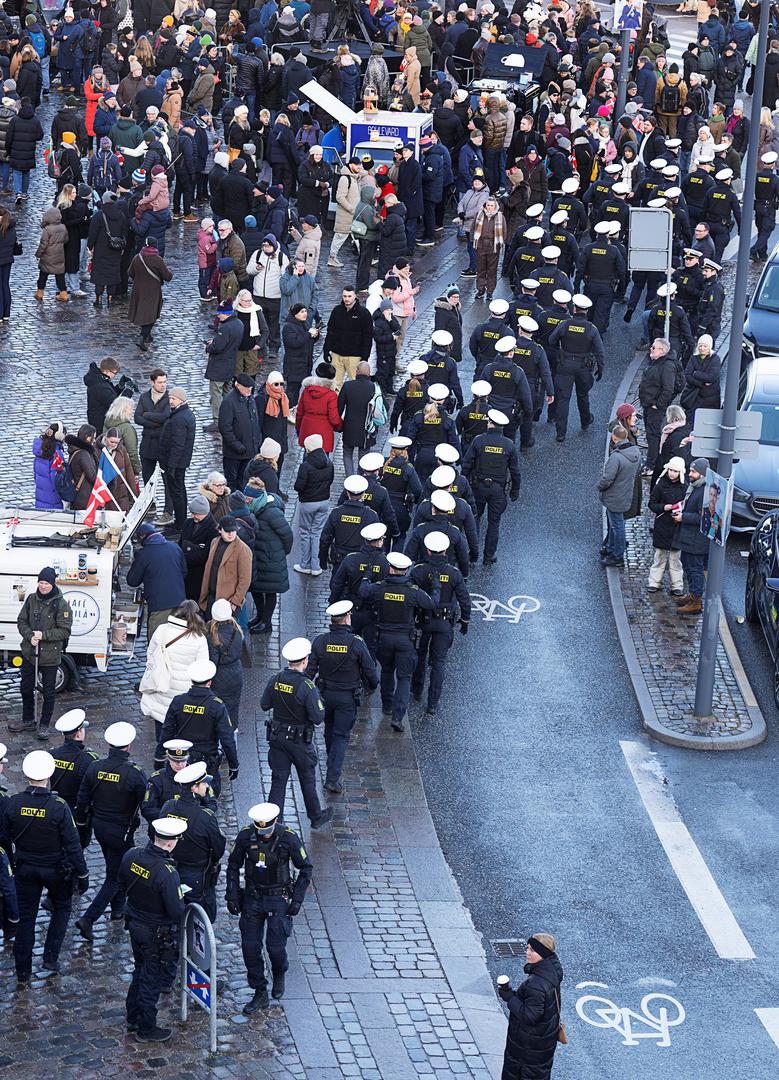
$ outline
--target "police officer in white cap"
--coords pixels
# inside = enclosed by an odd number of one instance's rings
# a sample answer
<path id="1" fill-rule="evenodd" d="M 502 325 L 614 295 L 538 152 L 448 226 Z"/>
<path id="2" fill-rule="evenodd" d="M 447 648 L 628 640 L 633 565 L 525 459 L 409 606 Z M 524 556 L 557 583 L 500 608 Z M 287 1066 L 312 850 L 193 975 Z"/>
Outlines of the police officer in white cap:
<path id="1" fill-rule="evenodd" d="M 463 396 L 457 369 L 457 365 L 451 354 L 453 339 L 452 334 L 448 331 L 439 329 L 434 331 L 432 335 L 432 348 L 418 358 L 428 365 L 427 379 L 428 384 L 439 383 L 446 385 L 456 400 L 458 408 L 463 404 Z"/>
<path id="2" fill-rule="evenodd" d="M 514 440 L 522 415 L 532 417 L 534 410 L 533 399 L 527 376 L 515 359 L 516 339 L 512 336 L 506 336 L 496 343 L 496 357 L 479 373 L 479 377 L 490 383 L 492 388 L 489 400 L 490 407 L 505 413 L 509 419 L 505 434 L 509 439 Z"/>
<path id="3" fill-rule="evenodd" d="M 296 771 L 312 828 L 317 829 L 331 819 L 333 811 L 330 807 L 322 808 L 316 788 L 316 771 L 317 757 L 314 741 L 315 727 L 323 722 L 325 714 L 323 701 L 315 685 L 305 674 L 311 650 L 311 641 L 302 637 L 289 640 L 282 649 L 282 656 L 288 665 L 268 681 L 260 702 L 261 710 L 273 713 L 266 725 L 269 746 L 268 761 L 272 774 L 270 800 L 278 806 L 283 817 L 287 785 L 293 765 Z"/>
<path id="4" fill-rule="evenodd" d="M 433 474 L 429 477 L 424 487 L 424 492 L 427 496 L 436 488 L 444 487 L 457 497 L 466 501 L 475 512 L 475 501 L 468 481 L 463 474 L 460 467 L 461 453 L 448 443 L 442 443 L 435 447 L 436 467 L 435 474 L 442 465 L 450 466 L 454 471 L 454 480 L 447 484 L 433 482 Z"/>
<path id="5" fill-rule="evenodd" d="M 474 359 L 477 371 L 493 359 L 495 355 L 495 346 L 497 341 L 509 334 L 509 325 L 508 321 L 510 306 L 506 300 L 496 299 L 489 304 L 489 318 L 485 321 L 476 325 L 470 336 L 469 343 L 469 349 Z"/>
<path id="6" fill-rule="evenodd" d="M 558 266 L 562 251 L 556 244 L 550 244 L 542 249 L 543 262 L 536 270 L 534 275 L 539 283 L 536 297 L 542 308 L 549 305 L 554 290 L 562 288 L 573 292 L 573 287 L 570 277 Z"/>
<path id="7" fill-rule="evenodd" d="M 779 178 L 776 173 L 776 163 L 779 155 L 771 149 L 763 153 L 759 162 L 755 182 L 755 223 L 757 227 L 757 236 L 750 252 L 750 258 L 754 261 L 762 261 L 767 258 L 768 244 L 775 227 L 776 213 L 779 208 Z"/>
<path id="8" fill-rule="evenodd" d="M 398 535 L 399 529 L 393 506 L 387 490 L 380 482 L 380 475 L 384 465 L 384 458 L 382 454 L 376 451 L 369 451 L 361 456 L 358 463 L 359 467 L 359 475 L 364 476 L 368 483 L 363 499 L 364 504 L 374 510 L 378 517 L 379 521 L 385 525 L 390 540 Z M 348 495 L 345 489 L 339 499 L 339 506 L 348 500 Z"/>
<path id="9" fill-rule="evenodd" d="M 232 782 L 238 777 L 239 763 L 234 732 L 225 703 L 211 690 L 211 683 L 216 673 L 216 667 L 211 660 L 199 660 L 190 665 L 187 672 L 192 684 L 187 692 L 175 696 L 170 702 L 159 736 L 154 760 L 161 765 L 165 759 L 164 742 L 173 739 L 185 739 L 191 742 L 190 760 L 204 760 L 213 778 L 212 787 L 217 800 L 221 792 L 221 777 L 219 771 L 223 755 L 228 761 L 228 779 Z"/>
<path id="10" fill-rule="evenodd" d="M 208 806 L 211 779 L 204 761 L 186 765 L 175 774 L 176 795 L 166 801 L 158 816 L 179 818 L 187 822 L 187 829 L 177 845 L 174 855 L 174 859 L 182 883 L 190 888 L 185 902 L 196 902 L 202 906 L 213 923 L 216 919 L 216 884 L 219 876 L 220 862 L 226 848 L 226 839 L 219 828 L 214 807 Z"/>
<path id="11" fill-rule="evenodd" d="M 595 239 L 582 247 L 577 266 L 577 283 L 592 301 L 591 321 L 601 334 L 609 328 L 610 316 L 616 293 L 624 291 L 624 284 L 627 278 L 627 266 L 623 255 L 617 246 L 612 243 L 607 229 L 602 235 L 596 235 Z"/>
<path id="12" fill-rule="evenodd" d="M 422 485 L 414 467 L 408 458 L 411 441 L 407 436 L 391 436 L 389 440 L 389 454 L 381 469 L 379 481 L 389 494 L 398 528 L 393 545 L 396 549 L 402 549 L 410 522 L 411 510 L 422 495 Z"/>
<path id="13" fill-rule="evenodd" d="M 710 334 L 712 340 L 716 342 L 721 330 L 721 319 L 725 298 L 724 289 L 719 279 L 722 269 L 721 265 L 710 259 L 704 259 L 703 264 L 704 289 L 701 298 L 698 317 L 699 332 Z"/>
<path id="14" fill-rule="evenodd" d="M 733 172 L 730 168 L 721 168 L 715 174 L 715 184 L 706 197 L 703 209 L 703 220 L 708 224 L 715 247 L 715 260 L 720 261 L 729 240 L 734 221 L 737 229 L 741 229 L 742 220 L 739 200 L 732 188 Z"/>
<path id="15" fill-rule="evenodd" d="M 552 374 L 547 356 L 543 347 L 535 338 L 539 330 L 539 324 L 534 320 L 524 316 L 518 323 L 518 335 L 514 353 L 514 362 L 524 371 L 532 395 L 533 409 L 530 413 L 524 412 L 519 426 L 521 450 L 529 450 L 535 443 L 533 428 L 534 422 L 540 418 L 545 403 L 552 407 L 554 400 L 554 386 Z"/>
<path id="16" fill-rule="evenodd" d="M 575 294 L 572 299 L 573 314 L 552 331 L 549 338 L 550 346 L 559 345 L 560 356 L 555 379 L 555 420 L 557 432 L 556 441 L 562 444 L 566 437 L 571 394 L 575 386 L 582 431 L 586 430 L 594 421 L 589 402 L 589 394 L 594 382 L 602 377 L 605 358 L 605 350 L 600 333 L 590 320 L 589 316 L 593 303 L 585 294 Z"/>
<path id="17" fill-rule="evenodd" d="M 479 525 L 485 508 L 487 512 L 487 524 L 483 552 L 483 566 L 492 566 L 497 560 L 496 552 L 499 538 L 500 520 L 507 507 L 507 489 L 513 502 L 518 500 L 521 481 L 516 447 L 513 440 L 507 437 L 504 432 L 508 424 L 508 419 L 504 413 L 491 408 L 488 413 L 488 428 L 486 432 L 474 439 L 463 462 L 463 470 L 471 481 L 477 504 L 476 520 Z"/>
<path id="18" fill-rule="evenodd" d="M 175 866 L 173 855 L 179 839 L 187 830 L 187 822 L 177 817 L 163 817 L 152 821 L 152 836 L 144 846 L 131 847 L 122 859 L 118 874 L 121 889 L 127 896 L 127 915 L 134 962 L 133 973 L 125 1004 L 128 1033 L 134 1034 L 138 1041 L 152 1043 L 168 1041 L 173 1029 L 157 1025 L 157 1008 L 160 994 L 165 987 L 173 984 L 178 956 L 179 927 L 185 907 L 179 874 Z"/>
<path id="19" fill-rule="evenodd" d="M 537 298 L 539 283 L 534 277 L 521 279 L 515 287 L 515 291 L 511 299 L 508 317 L 508 323 L 511 334 L 516 334 L 517 320 L 523 315 L 533 318 L 537 318 L 543 309 Z"/>
<path id="20" fill-rule="evenodd" d="M 424 519 L 411 529 L 404 552 L 415 562 L 421 558 L 424 552 L 424 538 L 429 531 L 438 530 L 444 533 L 450 541 L 450 557 L 457 565 L 464 578 L 468 577 L 471 561 L 475 562 L 478 557 L 478 537 L 472 547 L 464 534 L 454 520 L 458 502 L 448 490 L 434 489 L 426 506 Z"/>
<path id="21" fill-rule="evenodd" d="M 408 380 L 401 386 L 396 395 L 389 421 L 389 429 L 392 434 L 399 431 L 401 435 L 406 435 L 405 428 L 412 417 L 423 407 L 426 400 L 426 386 L 429 381 L 427 377 L 427 364 L 420 360 L 412 360 L 407 365 Z"/>
<path id="22" fill-rule="evenodd" d="M 386 575 L 388 567 L 385 553 L 386 541 L 386 527 L 378 522 L 367 526 L 361 531 L 362 545 L 359 551 L 348 554 L 331 577 L 329 602 L 352 601 L 351 624 L 355 632 L 363 638 L 371 655 L 375 659 L 376 645 L 376 613 L 373 606 L 359 597 L 359 586 L 363 580 L 379 581 Z"/>
<path id="23" fill-rule="evenodd" d="M 39 750 L 27 754 L 21 766 L 28 783 L 24 791 L 0 800 L 0 844 L 16 868 L 16 888 L 20 920 L 14 944 L 14 958 L 17 978 L 20 983 L 30 982 L 36 923 L 42 891 L 47 888 L 53 910 L 44 945 L 41 976 L 47 977 L 58 973 L 58 960 L 70 917 L 74 884 L 82 895 L 89 886 L 89 877 L 82 849 L 71 812 L 64 800 L 50 790 L 49 781 L 55 770 L 54 757 L 45 751 Z"/>
<path id="24" fill-rule="evenodd" d="M 446 405 L 449 395 L 448 387 L 443 384 L 433 384 L 428 387 L 428 402 L 422 412 L 416 414 L 409 423 L 405 432 L 412 441 L 409 456 L 423 484 L 435 466 L 435 448 L 439 443 L 448 442 L 459 451 L 460 444 L 453 417 L 446 411 Z"/>
<path id="25" fill-rule="evenodd" d="M 335 570 L 349 553 L 359 550 L 361 543 L 360 533 L 365 526 L 380 521 L 377 512 L 363 501 L 369 485 L 366 478 L 358 474 L 354 474 L 345 478 L 344 483 L 345 501 L 332 509 L 320 535 L 319 546 L 319 562 L 323 570 L 331 566 Z"/>
<path id="26" fill-rule="evenodd" d="M 177 773 L 189 765 L 192 742 L 184 739 L 171 739 L 164 742 L 165 761 L 161 768 L 154 771 L 149 778 L 147 789 L 141 809 L 143 816 L 149 824 L 155 819 L 160 817 L 163 805 L 180 791 L 175 780 Z M 216 800 L 211 792 L 209 805 L 215 808 Z"/>
<path id="27" fill-rule="evenodd" d="M 578 194 L 580 185 L 577 177 L 570 177 L 563 180 L 561 187 L 562 194 L 556 197 L 553 201 L 550 213 L 550 226 L 561 225 L 560 219 L 553 222 L 552 218 L 561 213 L 565 214 L 576 237 L 580 237 L 587 229 L 589 224 L 586 207 Z M 553 234 L 550 238 L 552 243 L 558 243 Z"/>
<path id="28" fill-rule="evenodd" d="M 55 759 L 55 771 L 51 779 L 50 786 L 67 804 L 75 814 L 78 795 L 83 777 L 90 763 L 98 759 L 98 754 L 86 748 L 84 742 L 87 729 L 89 726 L 84 709 L 73 709 L 63 714 L 55 723 L 54 728 L 64 735 L 64 743 L 52 752 Z M 88 826 L 79 830 L 82 847 L 87 847 L 91 839 L 91 830 Z"/>
<path id="29" fill-rule="evenodd" d="M 327 612 L 331 619 L 330 629 L 314 638 L 306 672 L 308 677 L 315 680 L 325 706 L 324 733 L 327 756 L 327 769 L 324 784 L 326 790 L 338 795 L 343 789 L 341 776 L 350 734 L 355 722 L 363 690 L 370 694 L 378 687 L 379 679 L 377 669 L 365 642 L 351 627 L 351 618 L 354 605 L 351 600 L 339 600 L 329 606 Z"/>
<path id="30" fill-rule="evenodd" d="M 0 924 L 5 942 L 9 943 L 17 932 L 19 923 L 19 909 L 13 870 L 8 854 L 4 848 L 0 845 Z M 8 748 L 0 742 L 0 775 L 4 765 L 7 761 L 6 753 Z M 0 802 L 8 796 L 4 788 L 0 788 Z M 0 824 L 3 818 L 0 812 Z M 54 910 L 51 905 L 47 910 Z"/>
<path id="31" fill-rule="evenodd" d="M 412 677 L 411 690 L 415 700 L 421 700 L 428 663 L 430 670 L 426 714 L 436 715 L 444 680 L 446 660 L 454 638 L 453 625 L 458 621 L 462 635 L 467 633 L 471 612 L 471 601 L 465 580 L 457 568 L 448 561 L 449 539 L 444 533 L 435 530 L 427 533 L 424 538 L 425 554 L 412 570 L 411 579 L 428 593 L 436 580 L 440 583 L 440 597 L 435 612 L 421 612 L 420 623 L 421 634 L 415 670 Z"/>
<path id="32" fill-rule="evenodd" d="M 675 270 L 672 276 L 672 281 L 677 287 L 676 299 L 687 315 L 693 336 L 697 328 L 698 311 L 703 290 L 704 282 L 701 264 L 701 254 L 697 249 L 685 247 L 683 251 L 683 265 Z"/>
<path id="33" fill-rule="evenodd" d="M 571 229 L 569 212 L 561 208 L 550 213 L 550 242 L 560 248 L 561 254 L 557 265 L 570 277 L 574 273 L 579 253 L 579 245 L 577 237 Z M 587 222 L 586 212 L 582 210 L 585 223 Z M 538 320 L 537 315 L 527 313 Z"/>
<path id="34" fill-rule="evenodd" d="M 440 465 L 431 475 L 428 481 L 429 495 L 421 501 L 415 512 L 413 523 L 414 530 L 439 516 L 436 506 L 440 496 L 436 493 L 447 494 L 453 501 L 453 509 L 447 513 L 447 520 L 459 530 L 465 538 L 471 563 L 477 561 L 479 548 L 477 527 L 473 508 L 465 498 L 457 494 L 456 489 L 458 480 L 468 492 L 469 497 L 474 498 L 468 481 L 462 474 L 458 475 L 451 465 Z"/>
<path id="35" fill-rule="evenodd" d="M 549 240 L 545 231 L 540 225 L 532 225 L 524 229 L 518 229 L 516 236 L 519 242 L 514 250 L 514 243 L 509 245 L 504 257 L 504 275 L 508 266 L 508 276 L 513 289 L 517 281 L 523 278 L 535 277 L 535 271 L 542 262 L 541 252 L 544 245 Z"/>
<path id="36" fill-rule="evenodd" d="M 472 440 L 487 429 L 487 419 L 488 399 L 492 391 L 492 385 L 485 380 L 475 380 L 471 387 L 472 400 L 459 411 L 456 418 L 456 426 L 460 436 L 463 453 L 465 453 Z"/>
<path id="37" fill-rule="evenodd" d="M 657 299 L 641 318 L 646 332 L 643 341 L 639 344 L 639 348 L 645 347 L 653 340 L 665 337 L 666 310 L 669 314 L 669 329 L 668 338 L 677 357 L 683 362 L 694 348 L 695 342 L 687 314 L 676 300 L 677 287 L 675 282 L 661 284 L 657 290 Z"/>
<path id="38" fill-rule="evenodd" d="M 285 973 L 288 967 L 287 940 L 292 931 L 292 920 L 299 912 L 312 877 L 313 866 L 299 836 L 280 821 L 280 808 L 276 803 L 268 802 L 255 805 L 248 812 L 251 823 L 239 831 L 228 859 L 226 901 L 229 913 L 239 918 L 243 957 L 250 987 L 254 990 L 253 998 L 242 1008 L 246 1016 L 268 1007 L 267 981 L 262 952 L 264 939 L 272 974 L 272 992 L 274 999 L 281 999 L 285 988 Z M 296 880 L 291 874 L 290 861 L 299 872 Z M 241 870 L 243 870 L 244 884 L 241 888 Z"/>
<path id="39" fill-rule="evenodd" d="M 125 853 L 133 844 L 134 834 L 140 820 L 140 809 L 146 790 L 147 778 L 142 769 L 130 760 L 130 748 L 136 737 L 136 729 L 132 724 L 122 721 L 110 724 L 103 735 L 109 749 L 108 756 L 91 762 L 86 769 L 78 795 L 75 818 L 82 830 L 91 823 L 105 860 L 105 880 L 83 915 L 75 924 L 82 936 L 89 941 L 93 940 L 92 927 L 110 904 L 112 920 L 123 919 L 125 912 L 125 897 L 117 878 L 120 864 Z"/>
<path id="40" fill-rule="evenodd" d="M 421 611 L 433 612 L 440 601 L 440 583 L 434 583 L 429 594 L 417 586 L 410 578 L 412 559 L 400 552 L 392 552 L 388 555 L 389 571 L 385 579 L 375 584 L 368 581 L 362 583 L 359 590 L 361 598 L 374 604 L 377 610 L 378 634 L 377 656 L 381 667 L 380 683 L 383 715 L 391 718 L 393 730 L 404 731 L 404 720 L 410 697 L 410 684 L 416 661 L 417 622 Z"/>

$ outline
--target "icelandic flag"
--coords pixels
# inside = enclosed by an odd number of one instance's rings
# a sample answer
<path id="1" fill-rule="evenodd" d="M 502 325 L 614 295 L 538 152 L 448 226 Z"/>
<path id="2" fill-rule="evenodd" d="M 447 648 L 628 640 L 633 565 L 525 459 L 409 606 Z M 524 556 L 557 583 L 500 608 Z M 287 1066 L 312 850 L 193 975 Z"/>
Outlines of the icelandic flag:
<path id="1" fill-rule="evenodd" d="M 57 448 L 52 459 L 52 463 L 51 467 L 53 471 L 59 471 L 64 465 L 64 460 L 61 453 L 59 448 Z"/>
<path id="2" fill-rule="evenodd" d="M 96 477 L 88 503 L 84 520 L 84 524 L 89 527 L 93 525 L 97 510 L 105 506 L 110 502 L 114 501 L 107 485 L 120 474 L 107 450 L 103 449 L 99 462 Z"/>

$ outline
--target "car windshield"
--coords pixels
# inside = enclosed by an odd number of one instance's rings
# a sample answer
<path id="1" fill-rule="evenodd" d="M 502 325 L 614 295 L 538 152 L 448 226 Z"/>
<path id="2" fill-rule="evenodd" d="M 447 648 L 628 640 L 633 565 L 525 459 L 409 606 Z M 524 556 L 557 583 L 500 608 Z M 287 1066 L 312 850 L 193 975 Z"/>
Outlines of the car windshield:
<path id="1" fill-rule="evenodd" d="M 763 416 L 760 440 L 760 444 L 765 445 L 772 445 L 779 446 L 779 405 L 752 403 L 749 406 L 749 411 L 758 412 Z"/>
<path id="2" fill-rule="evenodd" d="M 759 309 L 779 312 L 779 262 L 768 267 L 754 300 L 754 306 Z"/>

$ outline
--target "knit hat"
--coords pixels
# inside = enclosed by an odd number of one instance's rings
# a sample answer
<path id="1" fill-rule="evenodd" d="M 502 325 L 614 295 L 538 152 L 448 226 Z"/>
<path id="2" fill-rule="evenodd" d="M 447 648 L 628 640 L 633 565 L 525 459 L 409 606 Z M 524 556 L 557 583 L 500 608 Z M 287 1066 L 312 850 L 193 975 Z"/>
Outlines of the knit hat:
<path id="1" fill-rule="evenodd" d="M 309 453 L 323 448 L 323 440 L 321 434 L 311 434 L 304 439 L 304 449 Z"/>
<path id="2" fill-rule="evenodd" d="M 383 312 L 383 311 L 392 310 L 393 305 L 391 299 L 387 298 L 382 300 L 379 306 L 379 310 Z"/>
<path id="3" fill-rule="evenodd" d="M 139 168 L 133 171 L 132 175 L 132 179 L 134 183 L 141 184 L 145 184 L 146 180 L 146 174 L 145 169 Z"/>
<path id="4" fill-rule="evenodd" d="M 62 142 L 69 145 L 72 145 L 76 143 L 76 136 L 73 132 L 65 131 L 62 136 Z"/>
<path id="5" fill-rule="evenodd" d="M 100 149 L 106 150 L 111 149 L 111 141 L 108 136 L 104 136 L 100 138 Z"/>
<path id="6" fill-rule="evenodd" d="M 243 493 L 238 491 L 233 491 L 228 498 L 228 506 L 231 512 L 246 511 L 246 499 Z"/>
<path id="7" fill-rule="evenodd" d="M 283 195 L 283 191 L 281 187 L 277 185 L 271 185 L 266 192 L 266 196 L 274 200 L 277 199 Z"/>
<path id="8" fill-rule="evenodd" d="M 231 300 L 227 299 L 220 303 L 217 310 L 217 315 L 233 315 L 233 305 Z"/>
<path id="9" fill-rule="evenodd" d="M 164 174 L 166 170 L 161 164 L 156 164 L 152 169 L 151 173 L 152 177 L 158 176 Z"/>
<path id="10" fill-rule="evenodd" d="M 703 343 L 708 345 L 709 349 L 713 349 L 713 339 L 711 335 L 707 334 L 702 334 L 698 339 L 697 345 Z"/>
<path id="11" fill-rule="evenodd" d="M 220 273 L 226 274 L 234 270 L 235 264 L 233 259 L 228 257 L 218 259 L 217 265 Z"/>
<path id="12" fill-rule="evenodd" d="M 244 219 L 244 223 L 247 228 L 256 228 L 257 224 L 256 218 L 252 215 L 246 215 Z"/>
<path id="13" fill-rule="evenodd" d="M 684 483 L 686 470 L 686 464 L 684 458 L 675 456 L 670 458 L 663 468 L 660 475 L 666 475 L 670 470 L 677 471 L 680 475 L 680 480 Z M 698 460 L 706 460 L 704 459 L 695 459 Z M 692 465 L 696 465 L 694 461 Z"/>
<path id="14" fill-rule="evenodd" d="M 52 586 L 56 584 L 56 571 L 51 567 L 43 567 L 40 571 L 37 577 L 38 582 L 43 581 L 50 583 Z"/>
<path id="15" fill-rule="evenodd" d="M 703 457 L 699 457 L 691 461 L 690 470 L 694 470 L 704 477 L 710 465 L 707 459 Z"/>
<path id="16" fill-rule="evenodd" d="M 174 386 L 169 392 L 169 399 L 176 398 L 184 402 L 188 402 L 188 392 L 182 386 Z"/>
<path id="17" fill-rule="evenodd" d="M 210 505 L 208 501 L 204 496 L 197 494 L 192 497 L 189 502 L 189 509 L 190 513 L 195 514 L 207 515 L 210 511 Z"/>
<path id="18" fill-rule="evenodd" d="M 259 452 L 261 457 L 273 460 L 277 460 L 281 453 L 281 445 L 274 439 L 266 437 L 261 444 Z"/>
<path id="19" fill-rule="evenodd" d="M 36 20 L 36 16 L 33 14 L 28 14 L 25 19 L 25 26 L 31 26 L 35 24 Z"/>

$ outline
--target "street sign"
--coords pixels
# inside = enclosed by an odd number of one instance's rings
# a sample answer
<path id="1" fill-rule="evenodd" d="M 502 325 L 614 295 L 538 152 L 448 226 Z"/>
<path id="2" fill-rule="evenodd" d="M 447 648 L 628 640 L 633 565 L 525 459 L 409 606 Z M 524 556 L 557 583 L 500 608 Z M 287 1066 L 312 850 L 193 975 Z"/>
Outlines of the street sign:
<path id="1" fill-rule="evenodd" d="M 630 208 L 628 266 L 630 271 L 667 273 L 672 264 L 673 220 L 672 212 L 666 208 Z"/>
<path id="2" fill-rule="evenodd" d="M 211 986 L 210 977 L 193 964 L 191 960 L 186 958 L 186 989 L 193 999 L 199 1003 L 208 1013 L 211 1008 Z"/>
<path id="3" fill-rule="evenodd" d="M 217 1036 L 216 1032 L 217 1006 L 216 943 L 211 921 L 202 907 L 194 902 L 186 905 L 180 930 L 180 1004 L 182 1021 L 187 1021 L 187 1002 L 192 999 L 209 1014 L 210 1053 L 215 1053 L 217 1049 Z"/>
<path id="4" fill-rule="evenodd" d="M 694 457 L 706 457 L 713 458 L 719 456 L 721 439 L 720 432 L 722 421 L 722 410 L 708 409 L 696 409 L 693 435 L 692 452 Z M 737 411 L 737 417 L 733 457 L 742 460 L 755 458 L 758 454 L 762 423 L 762 414 L 754 411 Z"/>

